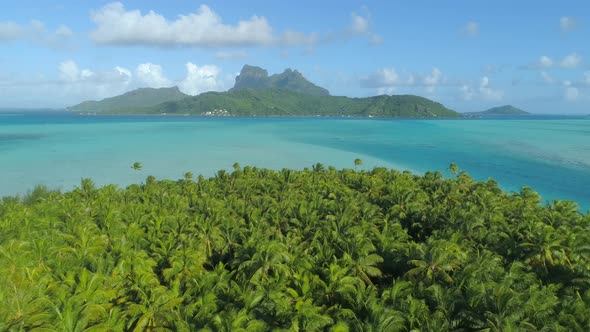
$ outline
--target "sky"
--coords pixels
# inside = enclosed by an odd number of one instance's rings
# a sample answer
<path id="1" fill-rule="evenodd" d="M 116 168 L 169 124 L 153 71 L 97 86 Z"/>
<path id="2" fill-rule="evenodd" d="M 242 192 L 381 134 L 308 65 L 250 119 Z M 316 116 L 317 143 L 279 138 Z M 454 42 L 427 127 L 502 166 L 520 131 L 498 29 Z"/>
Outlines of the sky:
<path id="1" fill-rule="evenodd" d="M 18 0 L 3 3 L 0 12 L 0 108 L 61 108 L 87 100 L 95 100 L 113 96 L 138 88 L 178 86 L 185 93 L 193 95 L 208 91 L 224 91 L 232 87 L 236 76 L 244 64 L 261 66 L 273 74 L 288 68 L 297 69 L 309 80 L 328 89 L 334 95 L 361 97 L 383 94 L 414 94 L 433 99 L 452 109 L 462 112 L 483 110 L 498 105 L 511 104 L 534 113 L 569 114 L 590 114 L 590 2 L 584 0 L 574 1 L 480 1 L 468 0 L 364 1 L 350 0 L 328 1 L 278 1 L 264 0 L 232 1 L 152 0 L 100 1 Z"/>

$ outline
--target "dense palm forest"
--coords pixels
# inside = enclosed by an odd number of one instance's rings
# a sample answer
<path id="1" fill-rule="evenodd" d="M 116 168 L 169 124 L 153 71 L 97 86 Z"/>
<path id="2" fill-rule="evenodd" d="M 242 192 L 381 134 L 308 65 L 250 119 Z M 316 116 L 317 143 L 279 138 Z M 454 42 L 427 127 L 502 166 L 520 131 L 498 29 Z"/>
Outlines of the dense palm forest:
<path id="1" fill-rule="evenodd" d="M 318 165 L 302 171 L 243 168 L 236 164 L 232 172 L 220 171 L 211 180 L 186 174 L 184 179 L 173 181 L 148 177 L 144 183 L 121 189 L 114 186 L 96 187 L 91 180 L 83 179 L 78 189 L 63 194 L 39 187 L 24 198 L 4 198 L 0 206 L 0 331 L 259 331 L 590 331 L 590 214 L 582 215 L 574 202 L 560 201 L 544 206 L 539 196 L 528 187 L 513 193 L 503 192 L 493 180 L 478 183 L 463 172 L 447 178 L 437 171 L 419 175 L 380 168 L 369 171 L 339 170 Z"/>

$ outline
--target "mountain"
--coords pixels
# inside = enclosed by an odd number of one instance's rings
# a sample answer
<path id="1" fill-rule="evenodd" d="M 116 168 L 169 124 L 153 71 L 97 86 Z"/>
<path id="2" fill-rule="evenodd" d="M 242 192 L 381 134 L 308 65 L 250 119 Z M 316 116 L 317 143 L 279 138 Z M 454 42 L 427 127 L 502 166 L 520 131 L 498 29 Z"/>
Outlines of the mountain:
<path id="1" fill-rule="evenodd" d="M 194 97 L 181 93 L 177 87 L 156 89 L 144 88 L 131 91 L 119 96 L 104 99 L 100 101 L 88 101 L 67 108 L 70 110 L 100 112 L 108 114 L 187 114 L 211 116 L 341 116 L 364 117 L 399 117 L 418 118 L 461 117 L 462 115 L 445 107 L 441 104 L 422 97 L 410 95 L 378 96 L 363 98 L 351 98 L 340 96 L 330 96 L 328 90 L 307 81 L 299 71 L 287 69 L 282 73 L 269 76 L 267 70 L 255 66 L 245 65 L 236 79 L 234 87 L 226 92 L 206 92 Z"/>
<path id="2" fill-rule="evenodd" d="M 471 112 L 465 114 L 474 115 L 528 115 L 532 114 L 521 109 L 515 107 L 511 105 L 503 105 L 505 106 L 494 107 L 484 111 L 480 112 Z"/>
<path id="3" fill-rule="evenodd" d="M 176 101 L 171 101 L 147 108 L 140 108 L 120 109 L 115 113 L 172 114 L 216 115 L 233 116 L 342 116 L 365 117 L 401 117 L 424 118 L 451 117 L 461 117 L 462 115 L 445 107 L 441 104 L 422 97 L 410 95 L 399 95 L 389 96 L 385 95 L 363 98 L 351 98 L 339 96 L 313 95 L 300 93 L 288 90 L 275 88 L 267 89 L 258 89 L 246 88 L 224 92 L 210 92 Z"/>
<path id="4" fill-rule="evenodd" d="M 98 112 L 105 111 L 113 113 L 118 109 L 141 108 L 153 106 L 164 102 L 180 100 L 189 96 L 183 93 L 176 87 L 170 87 L 168 88 L 142 88 L 131 91 L 118 96 L 104 99 L 100 101 L 86 101 L 74 106 L 67 107 L 68 110 L 79 111 L 85 111 Z"/>
<path id="5" fill-rule="evenodd" d="M 280 74 L 275 74 L 269 77 L 267 70 L 259 67 L 248 65 L 244 65 L 239 75 L 236 77 L 234 87 L 229 91 L 234 91 L 246 89 L 281 89 L 312 95 L 324 96 L 329 95 L 329 91 L 310 82 L 297 70 L 286 69 Z"/>

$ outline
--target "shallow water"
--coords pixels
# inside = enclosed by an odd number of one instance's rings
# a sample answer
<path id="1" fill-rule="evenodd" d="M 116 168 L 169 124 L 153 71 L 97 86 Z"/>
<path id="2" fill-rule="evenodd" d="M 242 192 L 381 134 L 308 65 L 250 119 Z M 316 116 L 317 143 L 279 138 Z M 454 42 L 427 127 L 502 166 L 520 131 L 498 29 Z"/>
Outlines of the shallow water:
<path id="1" fill-rule="evenodd" d="M 542 117 L 454 120 L 401 120 L 298 118 L 224 118 L 137 116 L 80 116 L 57 112 L 0 113 L 0 196 L 25 193 L 38 184 L 68 190 L 79 183 L 81 178 L 91 178 L 99 185 L 114 183 L 122 186 L 144 180 L 147 175 L 177 179 L 186 171 L 211 176 L 219 169 L 230 169 L 233 163 L 278 169 L 285 167 L 299 169 L 309 167 L 318 162 L 340 168 L 352 168 L 354 159 L 361 158 L 365 168 L 380 166 L 411 170 L 420 173 L 430 170 L 445 170 L 452 161 L 477 179 L 495 178 L 505 190 L 516 190 L 525 185 L 537 190 L 546 201 L 554 199 L 573 199 L 585 210 L 590 208 L 590 118 Z M 144 166 L 141 171 L 133 171 L 130 166 L 138 160 Z"/>

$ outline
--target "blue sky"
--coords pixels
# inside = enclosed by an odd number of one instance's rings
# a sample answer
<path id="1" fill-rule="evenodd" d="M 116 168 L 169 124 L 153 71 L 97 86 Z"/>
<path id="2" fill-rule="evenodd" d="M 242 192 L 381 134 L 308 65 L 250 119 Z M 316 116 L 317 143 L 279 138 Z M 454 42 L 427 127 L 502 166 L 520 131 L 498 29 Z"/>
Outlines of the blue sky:
<path id="1" fill-rule="evenodd" d="M 98 1 L 23 0 L 3 5 L 0 14 L 0 107 L 62 107 L 90 99 L 101 99 L 140 87 L 160 87 L 177 85 L 185 92 L 193 95 L 211 90 L 223 91 L 232 87 L 235 76 L 244 64 L 259 65 L 274 74 L 288 68 L 298 69 L 310 80 L 329 89 L 333 95 L 366 96 L 381 94 L 415 94 L 434 99 L 457 111 L 476 111 L 503 104 L 512 104 L 533 112 L 561 114 L 590 113 L 590 4 L 586 1 L 327 1 L 213 1 L 201 2 L 186 0 L 146 1 L 131 0 L 122 2 Z"/>

